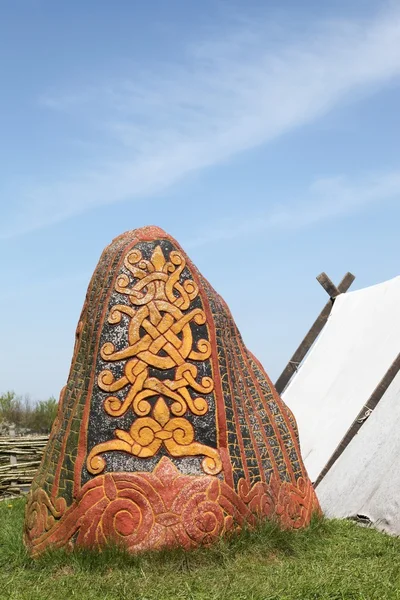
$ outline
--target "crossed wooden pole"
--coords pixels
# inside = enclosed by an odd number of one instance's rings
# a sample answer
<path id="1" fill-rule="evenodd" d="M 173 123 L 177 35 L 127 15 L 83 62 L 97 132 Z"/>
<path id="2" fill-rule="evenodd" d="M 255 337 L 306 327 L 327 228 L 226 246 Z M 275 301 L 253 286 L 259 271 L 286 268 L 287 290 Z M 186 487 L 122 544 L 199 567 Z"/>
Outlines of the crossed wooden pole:
<path id="1" fill-rule="evenodd" d="M 329 295 L 329 300 L 295 352 L 277 381 L 275 387 L 280 395 L 286 387 L 325 325 L 333 306 L 335 299 L 349 289 L 356 277 L 348 271 L 337 287 L 333 283 L 327 275 L 323 271 L 317 278 L 318 281 Z M 372 413 L 396 376 L 400 370 L 400 353 L 399 353 L 368 399 L 364 404 L 327 463 L 322 470 L 314 484 L 315 488 L 319 484 Z"/>
<path id="2" fill-rule="evenodd" d="M 276 382 L 275 387 L 279 394 L 283 392 L 293 375 L 296 371 L 325 325 L 332 309 L 335 298 L 341 294 L 345 293 L 350 288 L 356 277 L 348 271 L 337 287 L 333 283 L 326 273 L 322 272 L 316 279 L 330 296 L 329 300 L 323 309 L 301 343 L 291 358 L 280 376 Z"/>

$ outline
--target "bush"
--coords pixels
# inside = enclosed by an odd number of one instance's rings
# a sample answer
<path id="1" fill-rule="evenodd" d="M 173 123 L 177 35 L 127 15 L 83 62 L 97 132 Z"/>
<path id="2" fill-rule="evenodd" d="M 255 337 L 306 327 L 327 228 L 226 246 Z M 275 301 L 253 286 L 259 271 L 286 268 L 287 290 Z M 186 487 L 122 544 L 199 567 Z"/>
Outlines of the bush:
<path id="1" fill-rule="evenodd" d="M 51 397 L 47 400 L 42 400 L 37 403 L 34 409 L 31 413 L 28 427 L 36 432 L 49 433 L 57 412 L 57 400 L 53 397 Z"/>
<path id="2" fill-rule="evenodd" d="M 14 391 L 9 391 L 4 394 L 0 395 L 0 424 L 13 424 L 19 430 L 27 430 L 36 433 L 49 433 L 57 411 L 57 402 L 55 398 L 51 397 L 47 400 L 43 400 L 36 402 L 32 402 L 28 395 L 23 398 L 17 396 Z"/>

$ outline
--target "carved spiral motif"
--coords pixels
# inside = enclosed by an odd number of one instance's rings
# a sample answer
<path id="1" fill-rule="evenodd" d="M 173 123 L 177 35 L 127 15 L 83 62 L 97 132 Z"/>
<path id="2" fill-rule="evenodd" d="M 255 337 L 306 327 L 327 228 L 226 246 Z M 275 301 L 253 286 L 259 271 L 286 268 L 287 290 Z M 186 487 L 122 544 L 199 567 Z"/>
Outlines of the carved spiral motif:
<path id="1" fill-rule="evenodd" d="M 187 534 L 197 544 L 206 544 L 211 543 L 219 537 L 224 527 L 224 513 L 217 501 L 219 493 L 218 481 L 214 481 L 212 485 L 205 491 L 193 494 L 182 512 L 182 520 L 185 524 Z"/>
<path id="2" fill-rule="evenodd" d="M 88 511 L 83 517 L 78 539 L 78 543 L 86 539 L 95 532 L 94 538 L 98 546 L 104 544 L 106 540 L 113 540 L 117 543 L 121 542 L 128 546 L 134 546 L 145 540 L 154 524 L 154 514 L 151 506 L 143 491 L 138 490 L 128 481 L 119 481 L 116 486 L 111 477 L 108 482 L 108 487 L 114 490 L 111 497 L 107 496 L 107 502 L 102 504 L 102 510 Z M 110 494 L 105 485 L 106 493 Z"/>
<path id="3" fill-rule="evenodd" d="M 259 482 L 251 487 L 242 479 L 237 493 L 224 482 L 214 477 L 204 476 L 189 476 L 181 474 L 168 458 L 163 457 L 153 472 L 141 473 L 117 473 L 101 475 L 88 482 L 81 491 L 74 504 L 66 511 L 64 499 L 57 499 L 53 503 L 42 489 L 29 496 L 27 507 L 25 539 L 35 554 L 40 552 L 48 545 L 63 546 L 77 533 L 74 540 L 77 545 L 85 547 L 102 546 L 111 539 L 133 551 L 177 545 L 187 548 L 210 543 L 225 532 L 240 528 L 244 523 L 251 526 L 257 524 L 257 517 L 266 516 L 278 520 L 281 526 L 296 529 L 307 525 L 314 510 L 318 512 L 319 508 L 310 482 L 300 478 L 297 484 L 286 483 L 282 486 L 280 481 L 274 479 L 268 484 Z"/>
<path id="4" fill-rule="evenodd" d="M 38 538 L 52 527 L 57 519 L 63 515 L 66 509 L 66 502 L 64 498 L 57 498 L 54 503 L 43 489 L 39 488 L 34 492 L 30 492 L 27 500 L 25 526 L 25 532 L 27 537 L 32 540 Z"/>

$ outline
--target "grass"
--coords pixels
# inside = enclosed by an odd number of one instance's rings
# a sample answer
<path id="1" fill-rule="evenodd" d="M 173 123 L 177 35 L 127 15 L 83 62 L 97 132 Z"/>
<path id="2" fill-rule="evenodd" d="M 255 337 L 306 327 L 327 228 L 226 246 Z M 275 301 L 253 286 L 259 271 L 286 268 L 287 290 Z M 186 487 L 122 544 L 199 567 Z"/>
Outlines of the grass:
<path id="1" fill-rule="evenodd" d="M 326 600 L 373 600 L 400 599 L 400 540 L 346 521 L 315 520 L 307 530 L 299 532 L 282 532 L 270 523 L 262 524 L 255 532 L 245 531 L 208 549 L 201 549 L 186 553 L 179 550 L 143 554 L 139 556 L 129 555 L 116 548 L 108 548 L 102 553 L 75 551 L 70 554 L 59 551 L 47 554 L 36 560 L 29 559 L 21 540 L 24 505 L 23 499 L 0 503 L 0 600 L 59 600 L 76 598 L 80 600 Z"/>

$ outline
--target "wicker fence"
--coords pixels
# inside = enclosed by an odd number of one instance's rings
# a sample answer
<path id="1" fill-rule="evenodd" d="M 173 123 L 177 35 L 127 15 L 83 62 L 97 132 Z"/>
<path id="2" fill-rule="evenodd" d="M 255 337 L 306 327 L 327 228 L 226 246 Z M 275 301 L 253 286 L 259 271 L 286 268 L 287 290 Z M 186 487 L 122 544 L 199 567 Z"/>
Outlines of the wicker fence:
<path id="1" fill-rule="evenodd" d="M 6 437 L 0 437 L 0 499 L 11 496 L 19 495 L 28 491 L 34 475 L 39 465 L 46 444 L 49 436 L 28 436 L 20 437 L 11 435 Z"/>

